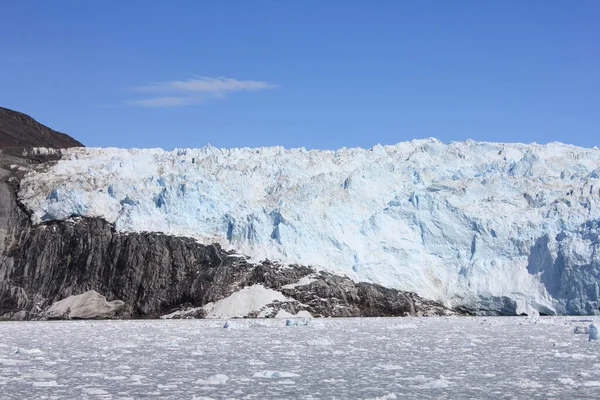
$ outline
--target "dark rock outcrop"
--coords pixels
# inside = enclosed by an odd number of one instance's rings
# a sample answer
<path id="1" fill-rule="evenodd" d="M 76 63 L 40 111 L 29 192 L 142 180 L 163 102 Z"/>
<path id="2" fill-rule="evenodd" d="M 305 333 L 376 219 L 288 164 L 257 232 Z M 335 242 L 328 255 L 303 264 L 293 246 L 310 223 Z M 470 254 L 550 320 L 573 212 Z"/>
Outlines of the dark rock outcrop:
<path id="1" fill-rule="evenodd" d="M 444 307 L 435 302 L 426 300 L 413 293 L 400 291 L 365 282 L 355 282 L 346 277 L 334 275 L 330 273 L 322 271 L 313 275 L 315 280 L 309 284 L 288 289 L 284 288 L 280 291 L 285 295 L 291 297 L 306 305 L 306 309 L 314 315 L 340 317 L 344 316 L 349 317 L 405 316 L 410 315 L 444 315 Z M 299 310 L 292 309 L 287 311 L 294 313 Z"/>
<path id="2" fill-rule="evenodd" d="M 291 300 L 270 304 L 273 314 L 282 309 L 294 314 L 304 309 L 315 316 L 373 316 L 444 315 L 451 312 L 440 304 L 422 299 L 416 295 L 363 282 L 357 283 L 347 278 L 324 272 L 318 272 L 307 266 L 283 266 L 267 261 L 257 264 L 248 263 L 247 259 L 223 250 L 219 245 L 204 245 L 191 238 L 171 236 L 159 233 L 124 233 L 115 231 L 111 224 L 101 218 L 78 218 L 32 226 L 27 209 L 19 204 L 17 197 L 19 180 L 31 164 L 56 159 L 61 152 L 15 152 L 0 151 L 0 319 L 29 319 L 42 318 L 50 305 L 69 296 L 78 295 L 94 289 L 109 301 L 120 300 L 125 302 L 118 316 L 126 318 L 154 318 L 184 307 L 195 308 L 220 300 L 247 286 L 258 284 L 281 292 Z M 311 283 L 285 288 L 310 275 Z M 195 317 L 203 317 L 203 312 L 196 312 Z"/>
<path id="3" fill-rule="evenodd" d="M 82 147 L 83 145 L 79 142 L 66 134 L 55 131 L 39 123 L 29 116 L 25 114 L 5 108 L 0 107 L 0 148 L 19 147 L 36 147 L 57 148 Z"/>
<path id="4" fill-rule="evenodd" d="M 430 303 L 428 308 L 418 306 L 420 299 L 415 295 L 366 283 L 355 283 L 348 279 L 322 272 L 318 273 L 307 267 L 284 267 L 272 263 L 250 264 L 245 259 L 226 252 L 217 245 L 204 246 L 190 238 L 170 236 L 158 233 L 136 233 L 124 234 L 115 232 L 110 224 L 100 218 L 80 218 L 62 222 L 32 227 L 25 236 L 21 246 L 9 249 L 7 255 L 15 261 L 12 271 L 1 290 L 4 305 L 10 304 L 16 309 L 4 310 L 14 312 L 22 309 L 34 313 L 67 296 L 94 290 L 106 296 L 108 300 L 120 299 L 126 303 L 121 315 L 128 317 L 155 317 L 168 312 L 184 303 L 197 307 L 219 300 L 246 286 L 261 284 L 268 288 L 278 290 L 296 302 L 287 306 L 289 311 L 308 310 L 312 315 L 329 316 L 391 316 L 414 315 L 418 312 L 440 314 L 446 311 L 440 304 Z M 310 284 L 289 289 L 281 288 L 313 273 L 317 279 Z M 287 308 L 283 302 L 280 308 Z"/>

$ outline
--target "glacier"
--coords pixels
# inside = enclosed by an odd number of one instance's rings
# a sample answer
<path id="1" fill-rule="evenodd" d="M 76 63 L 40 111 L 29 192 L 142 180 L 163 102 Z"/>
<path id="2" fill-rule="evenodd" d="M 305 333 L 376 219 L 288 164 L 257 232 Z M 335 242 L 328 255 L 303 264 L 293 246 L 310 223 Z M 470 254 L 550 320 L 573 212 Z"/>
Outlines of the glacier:
<path id="1" fill-rule="evenodd" d="M 362 281 L 414 292 L 452 307 L 468 306 L 501 313 L 598 314 L 600 290 L 600 150 L 555 143 L 545 145 L 476 142 L 472 141 L 445 144 L 433 138 L 365 149 L 358 148 L 327 150 L 285 149 L 281 147 L 223 149 L 212 147 L 167 151 L 159 149 L 76 148 L 62 150 L 62 159 L 54 163 L 39 165 L 20 182 L 19 199 L 31 212 L 31 219 L 36 224 L 83 216 L 104 218 L 122 232 L 153 231 L 192 237 L 204 244 L 216 243 L 256 261 L 268 259 L 287 265 L 308 265 Z"/>

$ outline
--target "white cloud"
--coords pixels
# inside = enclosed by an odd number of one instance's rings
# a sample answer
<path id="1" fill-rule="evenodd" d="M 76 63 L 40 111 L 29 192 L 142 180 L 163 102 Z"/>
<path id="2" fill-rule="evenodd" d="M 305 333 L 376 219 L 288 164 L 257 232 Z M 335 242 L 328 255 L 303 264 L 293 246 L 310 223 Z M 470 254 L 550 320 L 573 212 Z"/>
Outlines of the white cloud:
<path id="1" fill-rule="evenodd" d="M 143 99 L 128 101 L 127 104 L 136 106 L 151 107 L 161 107 L 165 108 L 182 106 L 186 105 L 199 104 L 203 103 L 203 100 L 198 98 L 191 97 L 162 96 L 164 97 L 155 97 Z"/>
<path id="2" fill-rule="evenodd" d="M 155 93 L 158 92 L 223 92 L 246 91 L 254 91 L 258 90 L 276 88 L 277 86 L 266 82 L 249 80 L 245 81 L 241 81 L 229 78 L 216 78 L 200 77 L 181 81 L 176 81 L 157 82 L 146 85 L 134 87 L 133 90 L 137 92 Z"/>
<path id="3" fill-rule="evenodd" d="M 242 81 L 229 78 L 218 78 L 198 77 L 193 79 L 156 82 L 145 85 L 133 87 L 131 90 L 138 93 L 157 94 L 165 94 L 165 96 L 154 97 L 135 100 L 127 102 L 127 104 L 146 107 L 175 107 L 187 105 L 200 104 L 211 98 L 226 98 L 229 92 L 254 91 L 277 88 L 278 86 L 267 82 L 250 80 Z"/>

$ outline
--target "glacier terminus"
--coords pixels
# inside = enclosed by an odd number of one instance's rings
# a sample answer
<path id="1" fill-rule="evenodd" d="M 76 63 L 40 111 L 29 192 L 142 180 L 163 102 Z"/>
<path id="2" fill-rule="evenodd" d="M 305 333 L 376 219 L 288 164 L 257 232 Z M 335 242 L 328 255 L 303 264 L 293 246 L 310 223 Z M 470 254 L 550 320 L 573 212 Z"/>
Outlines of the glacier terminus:
<path id="1" fill-rule="evenodd" d="M 166 151 L 158 149 L 65 148 L 59 161 L 38 165 L 22 179 L 18 195 L 36 224 L 78 217 L 101 217 L 122 232 L 154 232 L 191 237 L 203 244 L 217 243 L 253 261 L 274 260 L 285 265 L 304 265 L 362 281 L 408 291 L 458 309 L 463 308 L 491 314 L 599 314 L 600 278 L 600 150 L 555 143 L 545 145 L 476 142 L 470 141 L 445 144 L 433 138 L 365 149 L 345 148 L 336 151 L 296 149 L 277 147 L 226 149 L 211 147 Z"/>

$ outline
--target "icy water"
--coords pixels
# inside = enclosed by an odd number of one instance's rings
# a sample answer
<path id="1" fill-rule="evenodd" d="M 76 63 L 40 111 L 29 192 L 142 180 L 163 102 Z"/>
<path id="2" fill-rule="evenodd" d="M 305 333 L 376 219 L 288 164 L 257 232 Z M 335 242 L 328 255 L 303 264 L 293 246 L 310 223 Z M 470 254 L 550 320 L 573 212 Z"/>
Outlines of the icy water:
<path id="1" fill-rule="evenodd" d="M 454 318 L 320 319 L 308 326 L 286 327 L 285 320 L 232 320 L 230 329 L 223 329 L 224 321 L 206 320 L 11 322 L 0 323 L 0 398 L 9 399 L 364 399 L 600 399 L 600 342 L 587 342 L 587 335 L 573 334 L 574 326 L 590 324 L 581 318 Z"/>

